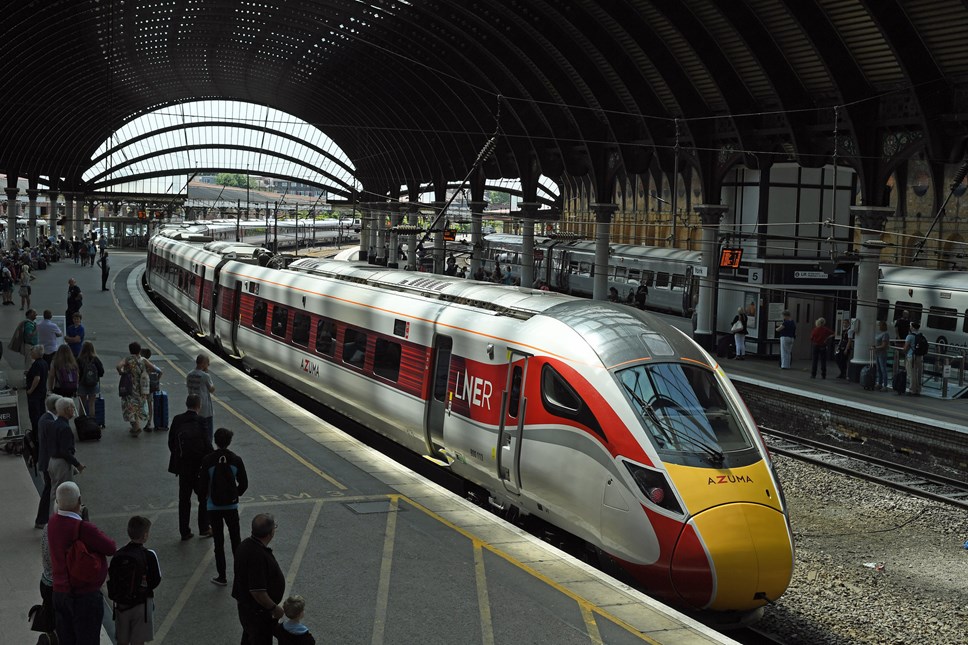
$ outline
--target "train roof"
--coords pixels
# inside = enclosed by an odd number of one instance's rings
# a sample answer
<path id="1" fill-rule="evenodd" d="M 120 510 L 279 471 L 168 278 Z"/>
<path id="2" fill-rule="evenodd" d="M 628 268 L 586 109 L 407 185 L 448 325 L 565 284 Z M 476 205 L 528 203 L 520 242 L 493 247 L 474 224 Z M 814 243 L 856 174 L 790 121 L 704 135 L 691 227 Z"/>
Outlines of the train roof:
<path id="1" fill-rule="evenodd" d="M 617 258 L 636 258 L 647 257 L 651 259 L 683 262 L 688 263 L 699 263 L 701 259 L 701 252 L 665 247 L 647 246 L 624 244 L 609 244 L 610 255 L 612 263 Z M 596 242 L 584 240 L 573 240 L 569 241 L 557 240 L 549 237 L 535 236 L 534 248 L 547 248 L 551 246 L 559 250 L 565 249 L 584 254 L 594 255 Z M 486 243 L 493 248 L 498 249 L 504 247 L 510 249 L 519 250 L 523 245 L 523 236 L 511 234 L 492 234 L 485 236 Z"/>
<path id="2" fill-rule="evenodd" d="M 962 291 L 968 288 L 968 271 L 949 271 L 889 265 L 881 265 L 880 270 L 880 283 L 894 283 L 913 287 L 949 289 Z"/>

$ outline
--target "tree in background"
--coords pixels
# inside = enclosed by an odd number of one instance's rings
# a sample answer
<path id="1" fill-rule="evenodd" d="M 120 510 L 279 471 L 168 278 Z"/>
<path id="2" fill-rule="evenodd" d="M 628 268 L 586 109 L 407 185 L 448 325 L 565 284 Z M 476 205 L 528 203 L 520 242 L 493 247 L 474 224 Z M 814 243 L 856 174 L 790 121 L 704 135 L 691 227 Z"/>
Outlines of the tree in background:
<path id="1" fill-rule="evenodd" d="M 491 190 L 493 191 L 487 191 L 486 198 L 490 207 L 503 207 L 510 208 L 510 194 L 506 192 Z"/>
<path id="2" fill-rule="evenodd" d="M 215 179 L 215 183 L 224 186 L 244 188 L 253 188 L 251 177 L 240 173 L 217 173 Z"/>

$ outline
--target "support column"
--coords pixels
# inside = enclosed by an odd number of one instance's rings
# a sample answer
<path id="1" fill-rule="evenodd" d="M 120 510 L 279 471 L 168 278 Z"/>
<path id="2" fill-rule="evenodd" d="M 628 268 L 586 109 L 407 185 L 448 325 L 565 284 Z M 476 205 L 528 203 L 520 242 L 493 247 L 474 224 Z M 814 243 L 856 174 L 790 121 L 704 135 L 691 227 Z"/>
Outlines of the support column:
<path id="1" fill-rule="evenodd" d="M 438 220 L 437 227 L 433 234 L 434 243 L 433 244 L 434 274 L 443 275 L 445 266 L 446 250 L 443 232 L 446 222 L 446 217 L 442 217 Z M 446 201 L 434 201 L 433 205 L 435 216 L 443 210 L 447 203 Z"/>
<path id="2" fill-rule="evenodd" d="M 12 250 L 18 246 L 17 233 L 18 203 L 17 198 L 19 190 L 15 184 L 14 186 L 7 186 L 5 190 L 7 197 L 7 221 L 6 228 L 7 248 Z"/>
<path id="3" fill-rule="evenodd" d="M 387 261 L 386 266 L 389 268 L 399 268 L 399 254 L 398 250 L 399 242 L 399 235 L 395 228 L 400 224 L 403 205 L 398 202 L 389 205 L 390 213 L 390 230 L 389 241 L 387 251 Z"/>
<path id="4" fill-rule="evenodd" d="M 58 204 L 59 192 L 51 190 L 48 194 L 49 203 L 48 216 L 48 236 L 53 236 L 56 244 L 57 234 Z"/>
<path id="5" fill-rule="evenodd" d="M 469 269 L 469 276 L 473 277 L 481 266 L 483 245 L 482 226 L 483 211 L 488 205 L 488 201 L 471 201 L 467 203 L 471 213 L 471 233 L 472 251 Z"/>
<path id="6" fill-rule="evenodd" d="M 375 244 L 376 250 L 376 257 L 375 264 L 383 266 L 387 266 L 387 251 L 386 246 L 387 242 L 386 211 L 386 203 L 378 203 L 373 211 L 374 215 L 375 231 L 376 240 Z"/>
<path id="7" fill-rule="evenodd" d="M 596 217 L 596 236 L 593 287 L 593 300 L 606 300 L 608 296 L 608 260 L 610 248 L 610 233 L 611 219 L 618 206 L 613 203 L 594 203 L 589 205 Z"/>
<path id="8" fill-rule="evenodd" d="M 727 209 L 725 205 L 711 205 L 699 204 L 694 207 L 700 217 L 702 226 L 702 238 L 701 243 L 702 259 L 705 276 L 699 276 L 699 300 L 697 306 L 697 324 L 694 340 L 705 349 L 714 351 L 716 341 L 715 318 L 715 291 L 718 284 L 719 252 L 718 235 L 720 222 Z"/>
<path id="9" fill-rule="evenodd" d="M 370 239 L 369 204 L 365 202 L 359 203 L 361 227 L 360 234 L 360 242 L 359 261 L 364 262 L 370 262 Z"/>
<path id="10" fill-rule="evenodd" d="M 881 250 L 886 246 L 880 237 L 885 229 L 887 219 L 897 211 L 892 207 L 862 206 L 851 206 L 850 210 L 855 220 L 861 228 L 859 251 L 856 317 L 859 326 L 855 331 L 853 356 L 848 367 L 848 378 L 856 382 L 859 381 L 861 368 L 869 363 L 870 348 L 874 345 L 875 328 L 877 313 L 877 288 Z"/>
<path id="11" fill-rule="evenodd" d="M 73 230 L 74 194 L 72 193 L 64 192 L 65 204 L 65 211 L 63 221 L 64 223 L 62 228 L 63 236 L 69 244 L 73 238 Z"/>
<path id="12" fill-rule="evenodd" d="M 417 252 L 416 248 L 418 236 L 416 232 L 407 236 L 407 243 L 408 247 L 407 258 L 407 263 L 409 270 L 418 271 L 417 260 Z M 412 226 L 415 231 L 419 222 L 420 202 L 412 202 L 408 204 L 409 211 L 408 214 L 408 224 Z"/>
<path id="13" fill-rule="evenodd" d="M 534 241 L 535 215 L 540 206 L 538 202 L 519 202 L 518 206 L 522 213 L 522 259 L 521 286 L 532 288 L 535 279 L 534 275 Z"/>
<path id="14" fill-rule="evenodd" d="M 37 244 L 37 197 L 39 192 L 34 183 L 33 187 L 28 188 L 27 192 L 28 198 L 28 230 L 27 237 L 31 248 L 35 248 Z"/>

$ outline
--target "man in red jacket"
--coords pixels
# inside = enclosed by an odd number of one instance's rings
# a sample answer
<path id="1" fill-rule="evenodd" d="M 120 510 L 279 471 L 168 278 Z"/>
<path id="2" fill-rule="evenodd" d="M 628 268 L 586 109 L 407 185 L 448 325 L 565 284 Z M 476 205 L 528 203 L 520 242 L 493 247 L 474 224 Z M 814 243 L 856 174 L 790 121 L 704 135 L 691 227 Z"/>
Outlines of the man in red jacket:
<path id="1" fill-rule="evenodd" d="M 116 553 L 116 543 L 90 522 L 82 520 L 80 491 L 76 483 L 68 481 L 59 485 L 55 494 L 57 509 L 48 522 L 48 536 L 53 582 L 53 598 L 59 643 L 63 645 L 99 645 L 105 603 L 100 590 L 107 576 L 107 557 Z M 100 574 L 95 581 L 84 583 L 72 580 L 68 570 L 67 557 L 74 540 L 80 540 L 101 563 Z"/>

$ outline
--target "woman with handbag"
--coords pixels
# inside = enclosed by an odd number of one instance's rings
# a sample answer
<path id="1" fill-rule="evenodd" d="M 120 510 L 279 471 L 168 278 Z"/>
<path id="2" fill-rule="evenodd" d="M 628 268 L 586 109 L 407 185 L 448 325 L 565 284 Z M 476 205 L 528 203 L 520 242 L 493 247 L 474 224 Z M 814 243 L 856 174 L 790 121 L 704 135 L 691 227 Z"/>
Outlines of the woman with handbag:
<path id="1" fill-rule="evenodd" d="M 130 424 L 130 436 L 137 437 L 142 432 L 142 426 L 148 421 L 148 413 L 147 400 L 150 395 L 149 372 L 156 369 L 149 361 L 141 356 L 141 347 L 139 343 L 133 341 L 129 346 L 129 356 L 125 357 L 117 364 L 116 368 L 122 379 L 119 385 L 119 392 L 122 402 L 122 412 L 124 420 Z"/>
<path id="2" fill-rule="evenodd" d="M 734 337 L 736 356 L 736 360 L 744 360 L 745 354 L 745 339 L 748 332 L 747 327 L 748 317 L 743 308 L 739 307 L 736 315 L 732 321 L 730 331 Z"/>

